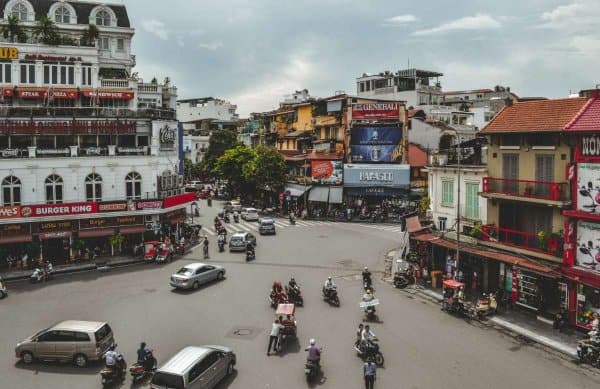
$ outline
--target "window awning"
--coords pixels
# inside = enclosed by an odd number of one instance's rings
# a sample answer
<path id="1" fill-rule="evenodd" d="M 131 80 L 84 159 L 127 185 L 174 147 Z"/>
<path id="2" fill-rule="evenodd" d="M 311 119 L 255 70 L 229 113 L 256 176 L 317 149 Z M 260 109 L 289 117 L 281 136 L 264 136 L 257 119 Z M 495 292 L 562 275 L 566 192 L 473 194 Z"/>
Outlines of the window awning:
<path id="1" fill-rule="evenodd" d="M 303 195 L 306 191 L 311 189 L 311 186 L 306 186 L 294 184 L 287 184 L 285 188 L 285 192 L 289 192 L 291 196 L 295 197 L 299 197 Z"/>
<path id="2" fill-rule="evenodd" d="M 308 200 L 314 202 L 328 202 L 329 194 L 329 187 L 313 187 L 310 193 Z"/>
<path id="3" fill-rule="evenodd" d="M 79 237 L 82 238 L 90 238 L 99 237 L 114 236 L 115 234 L 115 229 L 113 228 L 99 228 L 97 229 L 80 230 L 79 233 Z"/>
<path id="4" fill-rule="evenodd" d="M 131 100 L 134 96 L 134 92 L 131 90 L 120 91 L 106 90 L 87 90 L 83 92 L 83 96 L 88 97 L 96 97 L 100 99 L 114 99 Z"/>
<path id="5" fill-rule="evenodd" d="M 330 187 L 329 198 L 329 203 L 336 204 L 341 204 L 343 201 L 343 188 L 341 187 Z"/>
<path id="6" fill-rule="evenodd" d="M 58 99 L 76 99 L 79 95 L 77 89 L 67 89 L 45 88 L 23 88 L 19 87 L 17 91 L 17 97 L 25 99 L 41 99 L 50 97 Z"/>

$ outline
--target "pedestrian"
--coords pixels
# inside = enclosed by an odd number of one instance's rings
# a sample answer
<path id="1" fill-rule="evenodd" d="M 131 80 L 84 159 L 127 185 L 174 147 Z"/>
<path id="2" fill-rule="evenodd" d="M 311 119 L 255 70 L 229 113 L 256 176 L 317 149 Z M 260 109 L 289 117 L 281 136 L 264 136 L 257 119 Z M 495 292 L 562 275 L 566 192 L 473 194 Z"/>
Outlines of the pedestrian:
<path id="1" fill-rule="evenodd" d="M 28 256 L 26 252 L 24 252 L 22 256 L 22 265 L 23 269 L 27 269 L 28 267 L 28 262 L 27 264 L 28 258 Z"/>
<path id="2" fill-rule="evenodd" d="M 376 378 L 376 365 L 374 362 L 372 357 L 369 357 L 366 363 L 364 363 L 363 367 L 363 371 L 365 383 L 365 388 L 368 389 L 373 389 Z"/>
<path id="3" fill-rule="evenodd" d="M 271 355 L 270 354 L 271 348 L 273 345 L 273 351 L 277 353 L 278 339 L 280 331 L 283 327 L 280 323 L 279 319 L 276 319 L 272 325 L 272 328 L 270 334 L 268 347 L 267 356 Z"/>
<path id="4" fill-rule="evenodd" d="M 356 337 L 355 346 L 358 347 L 359 347 L 360 344 L 362 339 L 363 325 L 364 324 L 360 323 L 356 332 Z"/>
<path id="5" fill-rule="evenodd" d="M 7 266 L 8 264 L 8 270 L 11 271 L 14 261 L 14 259 L 12 255 L 10 253 L 6 258 Z"/>

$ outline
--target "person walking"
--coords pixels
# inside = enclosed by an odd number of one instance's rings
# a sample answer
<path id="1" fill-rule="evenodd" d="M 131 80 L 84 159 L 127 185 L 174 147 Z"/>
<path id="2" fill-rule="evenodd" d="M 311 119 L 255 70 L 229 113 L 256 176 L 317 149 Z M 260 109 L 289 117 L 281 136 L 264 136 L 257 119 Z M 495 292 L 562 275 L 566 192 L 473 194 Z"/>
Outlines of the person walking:
<path id="1" fill-rule="evenodd" d="M 277 353 L 278 339 L 280 331 L 283 327 L 284 326 L 280 323 L 279 319 L 276 319 L 272 325 L 272 328 L 270 334 L 267 355 L 268 357 L 270 354 L 271 348 L 273 345 L 273 351 Z"/>
<path id="2" fill-rule="evenodd" d="M 363 367 L 363 371 L 365 383 L 365 388 L 368 389 L 373 389 L 376 378 L 376 365 L 374 362 L 372 357 L 369 357 L 366 363 L 364 363 Z"/>

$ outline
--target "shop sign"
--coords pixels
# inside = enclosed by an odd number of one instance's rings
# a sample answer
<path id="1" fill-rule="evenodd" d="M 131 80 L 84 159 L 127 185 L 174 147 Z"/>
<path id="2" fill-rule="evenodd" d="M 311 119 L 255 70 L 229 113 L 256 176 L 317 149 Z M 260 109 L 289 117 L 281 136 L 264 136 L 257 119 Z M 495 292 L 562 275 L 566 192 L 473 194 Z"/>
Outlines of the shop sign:
<path id="1" fill-rule="evenodd" d="M 98 212 L 104 213 L 105 212 L 131 211 L 135 211 L 135 203 L 131 199 L 126 201 L 116 202 L 102 202 L 98 203 Z"/>
<path id="2" fill-rule="evenodd" d="M 85 203 L 55 204 L 53 205 L 39 205 L 25 206 L 21 207 L 21 212 L 23 217 L 59 216 L 85 214 L 95 214 L 98 210 L 98 204 L 96 203 L 89 202 Z"/>
<path id="3" fill-rule="evenodd" d="M 17 48 L 13 47 L 0 47 L 0 59 L 4 60 L 11 59 L 9 60 L 14 60 L 18 59 L 19 50 Z"/>
<path id="4" fill-rule="evenodd" d="M 53 232 L 43 233 L 39 234 L 39 238 L 43 240 L 46 239 L 58 239 L 70 237 L 72 235 L 71 231 L 60 231 L 58 232 Z"/>
<path id="5" fill-rule="evenodd" d="M 376 103 L 354 104 L 352 106 L 352 120 L 363 120 L 394 119 L 399 120 L 399 114 L 400 104 L 396 102 L 386 102 L 384 103 Z"/>
<path id="6" fill-rule="evenodd" d="M 41 232 L 64 231 L 71 231 L 72 229 L 72 222 L 70 221 L 57 221 L 55 222 L 49 222 L 39 223 L 37 226 L 37 231 Z"/>
<path id="7" fill-rule="evenodd" d="M 1 156 L 6 158 L 11 157 L 18 157 L 19 155 L 19 150 L 17 149 L 3 149 L 5 150 L 1 150 L 0 153 Z"/>
<path id="8" fill-rule="evenodd" d="M 385 187 L 408 188 L 410 184 L 410 165 L 393 165 L 389 164 L 383 165 L 351 164 L 344 164 L 344 178 L 345 186 L 364 187 Z"/>
<path id="9" fill-rule="evenodd" d="M 95 91 L 84 91 L 83 94 L 86 97 L 96 97 L 100 99 L 111 99 L 130 100 L 134 98 L 134 92 L 127 92 Z"/>
<path id="10" fill-rule="evenodd" d="M 154 201 L 137 201 L 136 203 L 136 207 L 138 210 L 153 209 L 158 209 L 162 208 L 163 204 L 163 200 L 158 200 Z"/>
<path id="11" fill-rule="evenodd" d="M 115 220 L 115 224 L 120 226 L 129 225 L 138 225 L 143 224 L 143 218 L 140 216 L 126 216 L 122 217 L 116 217 Z"/>
<path id="12" fill-rule="evenodd" d="M 577 231 L 577 248 L 575 265 L 586 270 L 600 272 L 600 244 L 598 244 L 598 238 L 600 235 L 600 224 L 582 221 L 579 221 Z"/>
<path id="13" fill-rule="evenodd" d="M 5 207 L 0 207 L 0 219 L 4 219 L 17 218 L 21 217 L 21 207 L 19 206 L 3 206 Z"/>
<path id="14" fill-rule="evenodd" d="M 185 218 L 186 214 L 185 209 L 180 209 L 174 211 L 168 212 L 160 216 L 163 221 L 177 220 L 178 219 Z"/>
<path id="15" fill-rule="evenodd" d="M 95 219 L 90 219 L 80 220 L 80 229 L 96 228 L 100 228 L 104 227 L 113 226 L 115 221 L 111 218 L 93 218 Z"/>
<path id="16" fill-rule="evenodd" d="M 357 163 L 366 162 L 381 162 L 388 163 L 401 161 L 403 153 L 403 149 L 402 145 L 392 145 L 370 146 L 350 145 L 351 161 Z"/>
<path id="17" fill-rule="evenodd" d="M 83 57 L 68 56 L 70 57 L 64 56 L 52 56 L 41 54 L 25 54 L 25 60 L 32 61 L 40 61 L 63 62 L 81 62 Z"/>
<path id="18" fill-rule="evenodd" d="M 190 192 L 182 194 L 173 196 L 165 198 L 164 201 L 164 208 L 168 208 L 193 202 L 195 199 L 195 194 L 196 193 Z"/>
<path id="19" fill-rule="evenodd" d="M 597 182 L 600 182 L 600 163 L 578 163 L 577 186 L 577 210 L 584 213 L 600 215 L 600 187 Z"/>
<path id="20" fill-rule="evenodd" d="M 100 120 L 72 120 L 58 121 L 52 120 L 48 121 L 44 120 L 2 120 L 0 123 L 0 133 L 7 135 L 12 134 L 90 134 L 104 134 L 108 133 L 129 134 L 136 132 L 137 126 L 136 121 Z"/>
<path id="21" fill-rule="evenodd" d="M 382 145 L 392 145 L 394 146 L 400 144 L 402 139 L 402 128 L 399 126 L 392 127 L 351 127 L 351 139 L 350 144 L 353 145 L 373 146 Z"/>
<path id="22" fill-rule="evenodd" d="M 171 128 L 167 125 L 159 129 L 159 135 L 160 149 L 173 149 L 176 138 L 177 133 L 177 129 Z"/>
<path id="23" fill-rule="evenodd" d="M 47 90 L 25 89 L 19 89 L 17 93 L 19 98 L 30 99 L 44 99 L 49 97 L 59 99 L 68 99 L 72 100 L 78 98 L 78 92 L 75 90 Z"/>
<path id="24" fill-rule="evenodd" d="M 30 231 L 30 225 L 28 224 L 7 224 L 5 225 L 1 225 L 0 227 L 0 231 L 4 237 L 6 235 L 25 233 L 25 232 L 29 233 Z"/>
<path id="25" fill-rule="evenodd" d="M 600 136 L 596 135 L 591 135 L 587 136 L 581 136 L 580 144 L 581 156 L 586 157 L 600 157 Z"/>
<path id="26" fill-rule="evenodd" d="M 317 183 L 329 185 L 341 185 L 343 180 L 343 165 L 342 161 L 311 161 L 312 181 L 313 183 Z"/>

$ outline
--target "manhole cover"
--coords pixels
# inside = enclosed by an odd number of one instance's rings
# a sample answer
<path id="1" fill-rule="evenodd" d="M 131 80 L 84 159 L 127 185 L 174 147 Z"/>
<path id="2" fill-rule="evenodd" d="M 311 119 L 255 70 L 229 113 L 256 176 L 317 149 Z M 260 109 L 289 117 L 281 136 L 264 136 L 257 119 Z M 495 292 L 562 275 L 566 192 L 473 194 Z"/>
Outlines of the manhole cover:
<path id="1" fill-rule="evenodd" d="M 238 329 L 233 331 L 233 334 L 240 336 L 248 336 L 252 334 L 252 331 L 248 329 Z"/>

